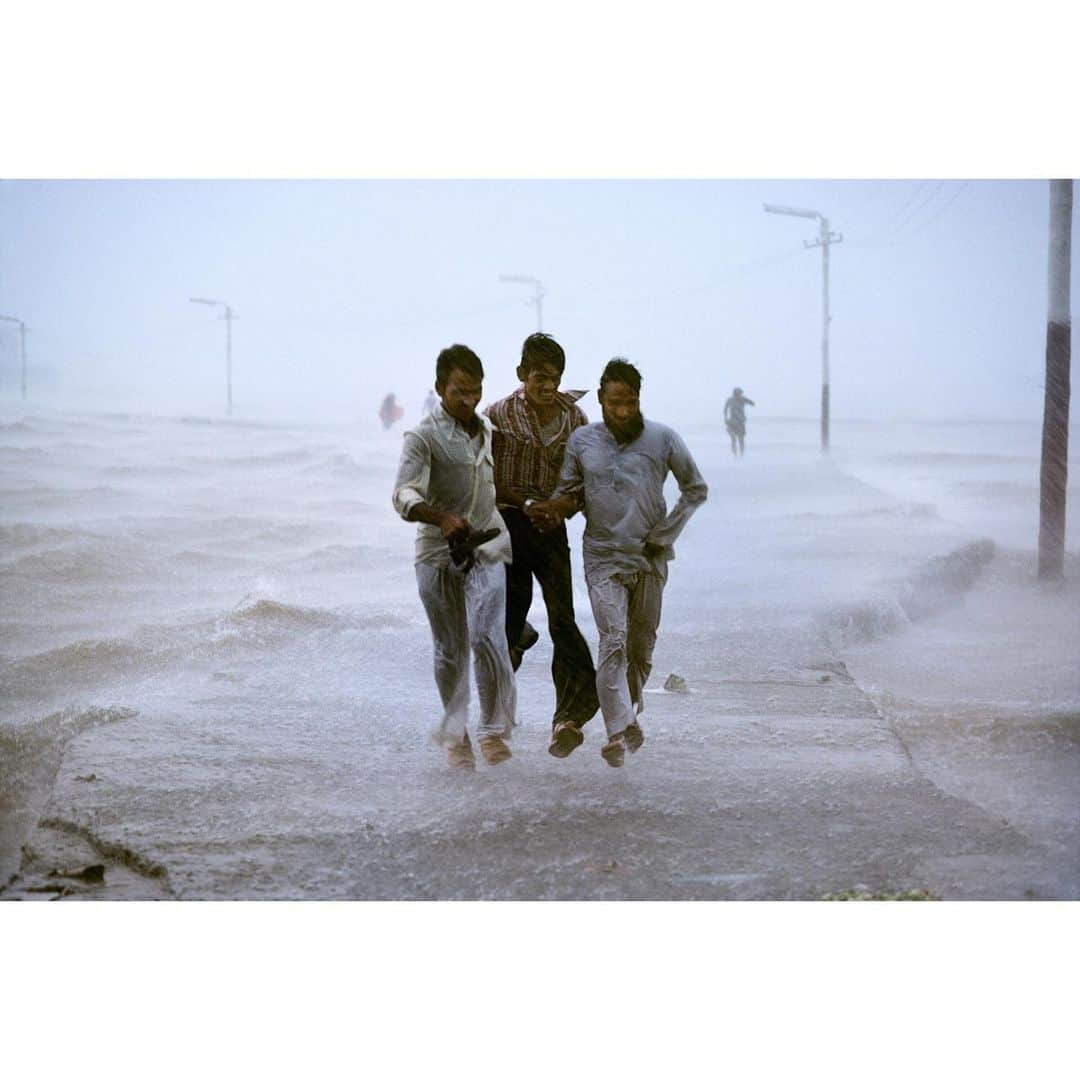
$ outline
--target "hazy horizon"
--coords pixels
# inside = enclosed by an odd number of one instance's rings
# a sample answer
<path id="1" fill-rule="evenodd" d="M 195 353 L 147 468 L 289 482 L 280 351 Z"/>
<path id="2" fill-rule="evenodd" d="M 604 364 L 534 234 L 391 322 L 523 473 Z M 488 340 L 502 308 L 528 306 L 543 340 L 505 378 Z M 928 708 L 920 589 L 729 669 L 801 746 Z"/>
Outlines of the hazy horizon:
<path id="1" fill-rule="evenodd" d="M 499 281 L 507 273 L 543 281 L 543 325 L 568 351 L 565 386 L 592 389 L 606 360 L 625 355 L 642 369 L 644 410 L 677 423 L 706 423 L 737 384 L 758 403 L 750 418 L 817 418 L 820 398 L 822 273 L 817 221 L 765 213 L 764 202 L 818 210 L 843 237 L 830 253 L 830 357 L 833 420 L 1042 420 L 1047 280 L 1048 185 L 1045 181 L 929 180 L 214 181 L 7 181 L 0 184 L 0 313 L 26 322 L 29 389 L 25 407 L 222 416 L 225 408 L 225 330 L 217 310 L 188 302 L 201 295 L 233 307 L 233 418 L 333 422 L 372 415 L 385 392 L 396 392 L 409 423 L 417 418 L 439 348 L 458 340 L 474 347 L 486 365 L 485 400 L 513 390 L 521 340 L 538 325 L 531 286 Z M 18 394 L 19 330 L 0 322 L 0 407 L 22 409 Z"/>

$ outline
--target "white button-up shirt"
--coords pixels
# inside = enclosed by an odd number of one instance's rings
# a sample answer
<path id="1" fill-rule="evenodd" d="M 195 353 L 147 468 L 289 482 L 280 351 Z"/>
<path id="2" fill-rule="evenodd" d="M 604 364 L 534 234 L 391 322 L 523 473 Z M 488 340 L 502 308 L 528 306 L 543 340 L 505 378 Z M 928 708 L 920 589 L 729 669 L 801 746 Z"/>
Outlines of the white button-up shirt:
<path id="1" fill-rule="evenodd" d="M 477 414 L 479 437 L 475 439 L 439 404 L 411 430 L 406 432 L 393 497 L 394 508 L 406 521 L 412 507 L 422 502 L 434 509 L 447 511 L 465 519 L 474 531 L 498 527 L 501 535 L 476 550 L 477 561 L 492 563 L 512 561 L 509 533 L 496 507 L 491 423 L 484 415 Z M 449 547 L 438 526 L 418 523 L 414 561 L 443 567 L 449 565 Z"/>

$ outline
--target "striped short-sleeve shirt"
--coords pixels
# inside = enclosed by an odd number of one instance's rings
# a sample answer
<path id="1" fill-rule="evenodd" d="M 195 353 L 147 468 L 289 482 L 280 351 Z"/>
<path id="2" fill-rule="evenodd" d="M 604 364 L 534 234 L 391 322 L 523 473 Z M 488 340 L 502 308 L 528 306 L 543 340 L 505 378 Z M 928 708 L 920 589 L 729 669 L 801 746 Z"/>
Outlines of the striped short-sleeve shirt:
<path id="1" fill-rule="evenodd" d="M 542 430 L 534 410 L 527 399 L 523 386 L 511 395 L 490 405 L 484 412 L 493 424 L 493 449 L 497 487 L 515 491 L 527 498 L 546 499 L 550 497 L 558 481 L 567 442 L 572 432 L 588 423 L 586 415 L 576 402 L 587 391 L 565 391 L 556 393 L 556 400 L 560 407 L 559 421 L 554 430 Z"/>

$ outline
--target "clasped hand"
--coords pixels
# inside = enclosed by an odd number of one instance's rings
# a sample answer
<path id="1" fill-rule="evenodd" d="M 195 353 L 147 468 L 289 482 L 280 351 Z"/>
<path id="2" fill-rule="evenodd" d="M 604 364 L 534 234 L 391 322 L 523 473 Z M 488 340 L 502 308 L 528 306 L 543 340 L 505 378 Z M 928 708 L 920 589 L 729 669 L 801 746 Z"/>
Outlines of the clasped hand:
<path id="1" fill-rule="evenodd" d="M 564 516 L 559 509 L 552 505 L 551 501 L 535 501 L 523 510 L 535 530 L 541 533 L 545 533 L 557 528 L 563 524 Z"/>

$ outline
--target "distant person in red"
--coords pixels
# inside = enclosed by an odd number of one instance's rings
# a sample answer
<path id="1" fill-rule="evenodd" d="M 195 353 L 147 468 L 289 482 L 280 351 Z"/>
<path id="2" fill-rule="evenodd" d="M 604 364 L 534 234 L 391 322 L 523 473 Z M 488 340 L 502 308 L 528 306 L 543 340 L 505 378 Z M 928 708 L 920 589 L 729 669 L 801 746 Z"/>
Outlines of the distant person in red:
<path id="1" fill-rule="evenodd" d="M 741 387 L 735 387 L 732 396 L 727 399 L 724 408 L 724 416 L 725 424 L 731 440 L 731 448 L 733 455 L 740 456 L 744 454 L 744 447 L 746 428 L 745 405 L 755 405 L 754 401 L 744 396 Z"/>
<path id="2" fill-rule="evenodd" d="M 392 425 L 403 417 L 404 411 L 397 403 L 395 394 L 392 392 L 386 395 L 379 409 L 378 414 L 382 423 L 384 430 L 388 430 Z"/>

